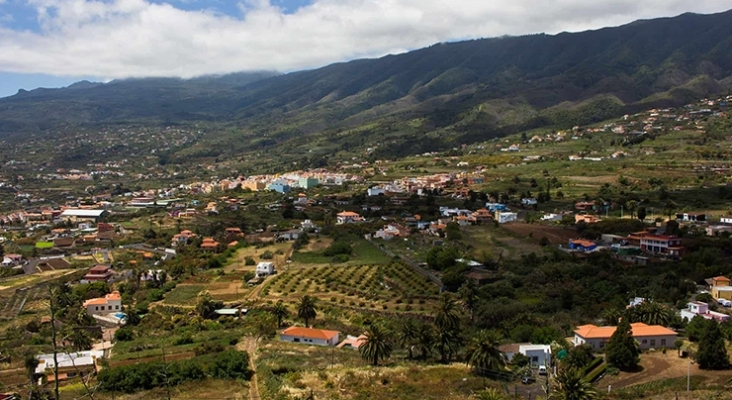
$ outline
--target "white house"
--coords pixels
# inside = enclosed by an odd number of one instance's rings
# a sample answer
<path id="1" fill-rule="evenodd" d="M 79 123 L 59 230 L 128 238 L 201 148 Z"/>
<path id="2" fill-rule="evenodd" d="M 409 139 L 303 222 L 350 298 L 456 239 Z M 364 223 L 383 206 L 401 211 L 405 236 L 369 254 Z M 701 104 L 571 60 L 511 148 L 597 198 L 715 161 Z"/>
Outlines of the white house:
<path id="1" fill-rule="evenodd" d="M 384 195 L 386 192 L 386 190 L 382 188 L 378 187 L 375 187 L 367 189 L 367 195 L 369 196 L 373 196 Z"/>
<path id="2" fill-rule="evenodd" d="M 551 345 L 536 345 L 528 343 L 522 344 L 509 344 L 498 347 L 505 354 L 508 361 L 511 361 L 515 354 L 519 353 L 522 354 L 530 359 L 530 366 L 534 368 L 542 365 L 547 366 L 551 365 Z"/>
<path id="3" fill-rule="evenodd" d="M 84 375 L 91 373 L 95 373 L 97 370 L 98 361 L 104 357 L 104 350 L 92 350 L 69 353 L 57 353 L 56 358 L 57 364 L 54 364 L 54 354 L 43 354 L 36 357 L 38 364 L 34 373 L 41 375 L 45 375 L 52 379 L 54 374 L 53 369 L 58 365 L 59 380 L 66 379 L 76 376 L 78 372 Z"/>
<path id="4" fill-rule="evenodd" d="M 498 211 L 500 212 L 496 212 L 496 219 L 499 224 L 501 224 L 511 222 L 515 222 L 517 219 L 517 213 L 511 212 L 502 212 Z"/>
<path id="5" fill-rule="evenodd" d="M 349 223 L 353 223 L 362 222 L 364 219 L 358 214 L 354 212 L 348 211 L 344 211 L 337 214 L 337 224 L 340 225 Z"/>
<path id="6" fill-rule="evenodd" d="M 87 300 L 82 304 L 86 309 L 89 315 L 102 314 L 107 314 L 115 312 L 122 312 L 122 302 L 120 293 L 117 291 L 113 291 L 112 293 L 108 294 L 101 298 L 95 298 Z"/>
<path id="7" fill-rule="evenodd" d="M 298 327 L 293 326 L 282 331 L 280 335 L 280 340 L 285 342 L 302 343 L 326 346 L 334 346 L 338 344 L 339 340 L 339 332 L 335 331 Z"/>
<path id="8" fill-rule="evenodd" d="M 549 213 L 542 216 L 541 220 L 544 221 L 560 221 L 562 220 L 562 216 L 561 214 Z"/>
<path id="9" fill-rule="evenodd" d="M 260 277 L 265 276 L 271 275 L 275 273 L 275 269 L 274 264 L 273 262 L 259 262 L 256 268 L 256 275 Z"/>
<path id="10" fill-rule="evenodd" d="M 643 323 L 631 323 L 632 335 L 639 345 L 640 349 L 649 349 L 672 348 L 677 337 L 677 333 L 667 328 L 657 325 L 647 325 Z M 572 341 L 575 347 L 586 343 L 592 348 L 596 350 L 600 350 L 604 348 L 617 328 L 613 326 L 600 327 L 590 324 L 581 326 L 574 331 L 575 335 Z"/>
<path id="11" fill-rule="evenodd" d="M 307 219 L 301 222 L 301 228 L 304 230 L 315 229 L 316 227 L 316 226 L 311 220 Z"/>
<path id="12" fill-rule="evenodd" d="M 688 303 L 686 309 L 680 311 L 680 315 L 682 319 L 686 319 L 690 321 L 692 319 L 696 316 L 700 316 L 706 319 L 712 319 L 721 322 L 726 321 L 730 319 L 730 315 L 708 310 L 708 304 L 703 302 L 697 301 L 693 301 Z"/>
<path id="13" fill-rule="evenodd" d="M 521 201 L 522 205 L 534 205 L 538 204 L 538 203 L 537 199 L 533 198 L 522 198 Z"/>

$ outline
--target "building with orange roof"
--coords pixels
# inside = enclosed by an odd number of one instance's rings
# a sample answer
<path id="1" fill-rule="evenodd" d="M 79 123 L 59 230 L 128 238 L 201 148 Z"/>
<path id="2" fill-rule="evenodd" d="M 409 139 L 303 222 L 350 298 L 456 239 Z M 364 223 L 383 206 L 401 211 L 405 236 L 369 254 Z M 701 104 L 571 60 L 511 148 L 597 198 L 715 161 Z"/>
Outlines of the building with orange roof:
<path id="1" fill-rule="evenodd" d="M 113 291 L 112 293 L 108 294 L 103 297 L 86 300 L 83 304 L 89 315 L 110 314 L 108 313 L 119 312 L 122 310 L 122 301 L 120 293 L 117 291 Z"/>
<path id="2" fill-rule="evenodd" d="M 640 349 L 663 348 L 668 348 L 673 347 L 677 336 L 676 332 L 660 325 L 649 325 L 642 323 L 633 323 L 631 326 L 632 337 L 638 342 Z M 574 332 L 574 337 L 571 343 L 576 346 L 587 344 L 595 350 L 602 350 L 607 344 L 617 328 L 613 326 L 609 326 L 599 327 L 595 325 L 590 324 L 579 326 Z"/>
<path id="3" fill-rule="evenodd" d="M 569 248 L 573 250 L 577 250 L 585 252 L 594 251 L 597 247 L 597 243 L 587 240 L 579 239 L 575 239 L 573 240 L 569 240 Z"/>
<path id="4" fill-rule="evenodd" d="M 96 265 L 89 270 L 80 281 L 82 283 L 88 283 L 92 282 L 101 281 L 107 282 L 111 278 L 113 277 L 115 273 L 111 266 L 107 265 L 103 265 L 99 264 L 101 265 Z"/>
<path id="5" fill-rule="evenodd" d="M 583 222 L 587 224 L 589 224 L 596 223 L 601 221 L 601 219 L 594 215 L 584 214 L 576 214 L 575 217 L 575 223 L 578 223 Z"/>
<path id="6" fill-rule="evenodd" d="M 201 249 L 203 250 L 210 251 L 214 251 L 218 248 L 219 244 L 220 243 L 214 240 L 215 239 L 208 237 L 210 238 L 204 238 L 201 244 Z"/>
<path id="7" fill-rule="evenodd" d="M 732 300 L 732 291 L 731 280 L 723 276 L 719 276 L 711 278 L 711 293 L 712 297 L 718 300 L 723 299 Z"/>
<path id="8" fill-rule="evenodd" d="M 180 233 L 173 236 L 172 239 L 171 245 L 174 247 L 178 245 L 182 244 L 184 245 L 189 243 L 190 239 L 191 239 L 197 236 L 196 234 L 189 230 L 184 230 L 180 232 Z"/>
<path id="9" fill-rule="evenodd" d="M 364 219 L 357 213 L 350 211 L 344 211 L 337 214 L 337 224 L 339 225 L 351 223 L 355 223 L 362 222 Z"/>
<path id="10" fill-rule="evenodd" d="M 311 344 L 325 346 L 335 346 L 339 341 L 339 336 L 340 332 L 336 331 L 299 327 L 294 326 L 283 330 L 280 334 L 280 340 L 286 342 Z"/>

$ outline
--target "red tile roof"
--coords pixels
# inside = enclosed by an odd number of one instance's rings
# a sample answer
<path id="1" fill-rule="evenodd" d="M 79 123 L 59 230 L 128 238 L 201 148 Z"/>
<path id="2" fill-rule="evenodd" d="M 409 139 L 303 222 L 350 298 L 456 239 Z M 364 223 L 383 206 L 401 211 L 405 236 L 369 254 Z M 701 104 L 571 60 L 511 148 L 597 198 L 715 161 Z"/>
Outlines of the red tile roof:
<path id="1" fill-rule="evenodd" d="M 330 340 L 340 333 L 337 331 L 323 330 L 310 328 L 298 327 L 293 326 L 282 331 L 282 335 L 301 337 L 309 338 L 311 339 Z"/>

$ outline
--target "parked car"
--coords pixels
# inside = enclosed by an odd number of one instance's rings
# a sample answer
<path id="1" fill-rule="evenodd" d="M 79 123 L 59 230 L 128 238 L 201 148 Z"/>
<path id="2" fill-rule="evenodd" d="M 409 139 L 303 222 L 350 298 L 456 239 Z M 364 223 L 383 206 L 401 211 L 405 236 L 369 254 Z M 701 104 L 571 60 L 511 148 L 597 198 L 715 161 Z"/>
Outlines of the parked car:
<path id="1" fill-rule="evenodd" d="M 722 300 L 721 304 L 725 307 L 732 307 L 732 301 L 726 299 L 722 299 Z"/>
<path id="2" fill-rule="evenodd" d="M 530 376 L 526 376 L 521 379 L 522 384 L 527 384 L 525 385 L 531 384 L 536 382 L 536 380 L 534 377 Z"/>
<path id="3" fill-rule="evenodd" d="M 542 365 L 538 367 L 538 374 L 541 375 L 547 375 L 547 370 L 546 366 Z"/>

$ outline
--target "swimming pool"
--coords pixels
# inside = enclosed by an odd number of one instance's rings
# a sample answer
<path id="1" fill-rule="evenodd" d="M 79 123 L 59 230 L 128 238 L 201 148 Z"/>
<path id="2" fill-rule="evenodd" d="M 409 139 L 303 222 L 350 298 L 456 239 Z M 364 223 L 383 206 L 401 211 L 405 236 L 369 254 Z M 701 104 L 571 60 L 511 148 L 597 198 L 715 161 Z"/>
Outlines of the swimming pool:
<path id="1" fill-rule="evenodd" d="M 121 312 L 119 313 L 115 313 L 114 316 L 120 320 L 128 318 L 126 317 L 128 316 L 124 313 L 121 313 Z"/>

